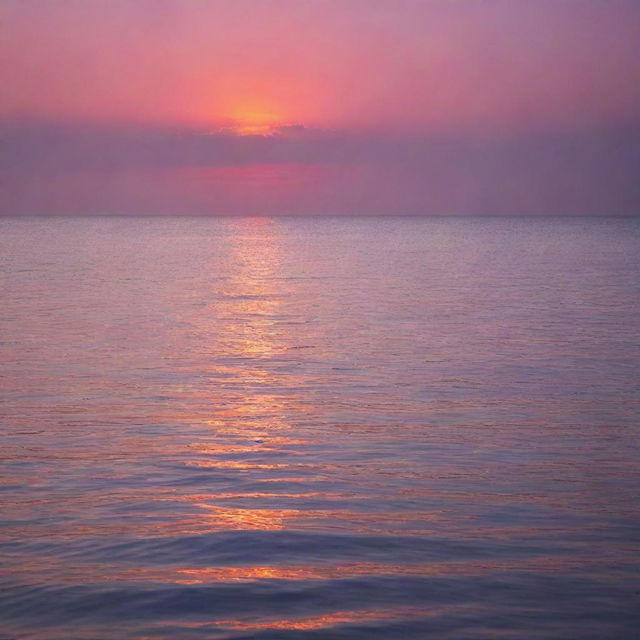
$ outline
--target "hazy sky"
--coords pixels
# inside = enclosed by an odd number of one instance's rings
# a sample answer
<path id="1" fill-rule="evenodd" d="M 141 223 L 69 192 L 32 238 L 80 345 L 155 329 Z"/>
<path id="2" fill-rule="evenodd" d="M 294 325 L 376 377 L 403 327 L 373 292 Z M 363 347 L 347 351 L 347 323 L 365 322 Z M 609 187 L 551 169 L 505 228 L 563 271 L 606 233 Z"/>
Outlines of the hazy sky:
<path id="1" fill-rule="evenodd" d="M 456 213 L 566 213 L 639 214 L 640 118 L 640 3 L 635 0 L 4 0 L 1 6 L 3 90 L 0 95 L 2 213 Z"/>

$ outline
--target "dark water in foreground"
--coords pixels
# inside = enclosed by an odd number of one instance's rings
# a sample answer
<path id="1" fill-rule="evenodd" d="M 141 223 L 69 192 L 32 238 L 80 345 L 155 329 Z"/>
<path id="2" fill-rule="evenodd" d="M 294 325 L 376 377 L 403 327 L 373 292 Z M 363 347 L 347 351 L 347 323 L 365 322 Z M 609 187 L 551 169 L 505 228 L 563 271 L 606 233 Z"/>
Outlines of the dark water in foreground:
<path id="1" fill-rule="evenodd" d="M 0 637 L 36 640 L 139 639 L 153 640 L 226 639 L 629 639 L 638 637 L 638 471 L 640 223 L 632 220 L 490 219 L 49 219 L 0 219 L 2 286 L 2 426 Z"/>

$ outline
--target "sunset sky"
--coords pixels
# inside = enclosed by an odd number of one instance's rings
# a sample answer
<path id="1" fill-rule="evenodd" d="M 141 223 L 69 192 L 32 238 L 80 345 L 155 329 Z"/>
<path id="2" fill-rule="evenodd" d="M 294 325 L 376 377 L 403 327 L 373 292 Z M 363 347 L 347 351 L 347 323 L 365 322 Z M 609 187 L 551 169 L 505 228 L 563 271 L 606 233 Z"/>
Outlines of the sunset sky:
<path id="1" fill-rule="evenodd" d="M 278 214 L 638 214 L 640 203 L 637 171 L 640 161 L 640 2 L 629 0 L 4 0 L 1 6 L 3 89 L 0 96 L 2 214 Z"/>

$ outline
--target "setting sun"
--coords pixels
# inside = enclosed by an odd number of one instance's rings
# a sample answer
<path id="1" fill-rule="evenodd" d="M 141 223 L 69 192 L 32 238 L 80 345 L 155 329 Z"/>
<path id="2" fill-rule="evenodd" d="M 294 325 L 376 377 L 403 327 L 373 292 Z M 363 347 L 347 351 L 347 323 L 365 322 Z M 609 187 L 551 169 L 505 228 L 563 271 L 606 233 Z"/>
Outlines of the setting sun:
<path id="1" fill-rule="evenodd" d="M 229 109 L 225 118 L 225 128 L 238 135 L 245 136 L 253 135 L 266 136 L 271 135 L 280 127 L 286 124 L 286 120 L 283 118 L 282 111 L 271 104 L 264 100 L 246 100 L 233 105 Z"/>

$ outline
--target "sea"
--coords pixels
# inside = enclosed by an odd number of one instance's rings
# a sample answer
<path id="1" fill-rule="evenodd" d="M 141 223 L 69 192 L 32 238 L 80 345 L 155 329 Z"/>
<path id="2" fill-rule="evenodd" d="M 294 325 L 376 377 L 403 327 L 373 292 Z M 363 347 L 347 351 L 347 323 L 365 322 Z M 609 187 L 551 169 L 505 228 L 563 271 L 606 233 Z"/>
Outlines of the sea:
<path id="1" fill-rule="evenodd" d="M 477 217 L 87 217 L 9 217 L 0 219 L 0 383 L 0 640 L 636 640 L 640 632 L 640 220 L 631 218 Z"/>

